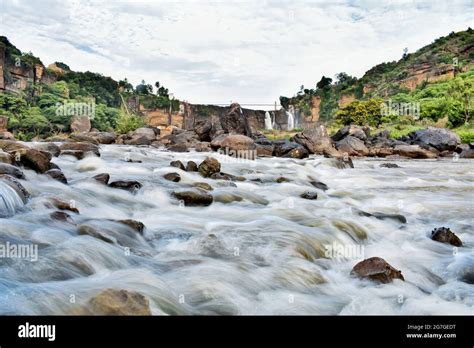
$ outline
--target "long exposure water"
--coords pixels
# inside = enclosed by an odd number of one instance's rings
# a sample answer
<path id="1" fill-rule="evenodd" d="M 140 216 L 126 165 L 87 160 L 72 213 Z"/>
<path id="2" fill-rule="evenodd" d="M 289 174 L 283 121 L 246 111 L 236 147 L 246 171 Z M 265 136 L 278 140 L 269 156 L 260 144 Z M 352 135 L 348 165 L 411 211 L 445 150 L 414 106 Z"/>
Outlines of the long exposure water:
<path id="1" fill-rule="evenodd" d="M 152 314 L 472 314 L 474 305 L 474 242 L 473 219 L 474 168 L 472 161 L 463 159 L 415 160 L 354 159 L 354 169 L 337 169 L 333 160 L 317 156 L 302 160 L 279 158 L 260 158 L 255 161 L 243 161 L 214 153 L 172 153 L 153 148 L 111 145 L 102 145 L 100 157 L 87 157 L 81 160 L 66 156 L 53 159 L 69 179 L 69 186 L 25 169 L 26 180 L 20 181 L 33 196 L 23 209 L 14 192 L 2 186 L 0 191 L 6 200 L 0 202 L 0 209 L 13 216 L 0 218 L 0 243 L 34 244 L 38 246 L 38 261 L 0 257 L 0 314 L 70 314 L 94 295 L 107 288 L 135 290 L 149 298 Z M 388 284 L 380 284 L 350 276 L 351 269 L 358 261 L 373 256 L 380 256 L 403 273 L 406 281 L 396 280 Z M 78 234 L 77 226 L 87 221 L 105 228 L 110 220 L 133 219 L 143 222 L 146 228 L 143 236 L 116 230 L 117 243 L 107 243 L 91 236 Z M 186 172 L 168 165 L 173 160 L 201 162 L 209 154 L 221 162 L 223 172 L 243 176 L 248 180 L 235 182 L 235 187 L 226 181 L 206 179 L 195 172 Z M 207 207 L 184 207 L 171 194 L 173 190 L 190 186 L 196 182 L 205 182 L 213 186 L 214 203 Z M 70 213 L 76 225 L 51 219 L 49 214 L 57 210 L 45 203 L 52 197 L 74 202 L 80 214 Z M 111 174 L 111 180 L 137 180 L 144 185 L 136 194 L 102 185 L 89 178 L 103 172 Z M 457 248 L 431 240 L 429 236 L 434 227 L 449 226 L 463 241 L 464 247 Z M 357 210 L 404 215 L 408 222 L 359 215 Z M 178 172 L 183 180 L 177 183 L 165 180 L 162 174 Z M 310 184 L 311 178 L 324 182 L 330 188 L 323 192 Z M 307 191 L 318 192 L 318 200 L 302 199 L 299 194 Z M 352 251 L 336 255 L 327 254 L 331 247 Z M 383 162 L 397 163 L 401 168 L 380 168 Z M 288 182 L 276 183 L 278 177 L 287 177 Z M 129 163 L 125 159 L 142 162 Z"/>

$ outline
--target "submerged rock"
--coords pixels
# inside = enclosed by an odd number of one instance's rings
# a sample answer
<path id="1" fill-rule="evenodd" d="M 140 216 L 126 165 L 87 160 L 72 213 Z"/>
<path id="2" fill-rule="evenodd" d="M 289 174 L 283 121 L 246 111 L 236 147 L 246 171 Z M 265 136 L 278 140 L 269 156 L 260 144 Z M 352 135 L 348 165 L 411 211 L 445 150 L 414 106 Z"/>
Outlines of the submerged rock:
<path id="1" fill-rule="evenodd" d="M 441 228 L 435 228 L 431 233 L 431 239 L 438 242 L 451 244 L 457 247 L 461 247 L 463 245 L 461 239 L 448 228 L 444 227 L 439 227 Z"/>
<path id="2" fill-rule="evenodd" d="M 197 182 L 192 184 L 193 187 L 200 188 L 208 191 L 212 191 L 213 190 L 212 186 L 207 183 L 203 182 Z"/>
<path id="3" fill-rule="evenodd" d="M 125 290 L 107 289 L 89 300 L 89 304 L 86 308 L 86 313 L 89 312 L 94 315 L 123 315 L 128 316 L 151 315 L 149 300 L 143 295 L 139 293 Z"/>
<path id="4" fill-rule="evenodd" d="M 210 177 L 212 174 L 219 173 L 221 169 L 221 165 L 218 160 L 212 157 L 208 157 L 199 165 L 198 169 L 199 173 L 204 177 Z"/>
<path id="5" fill-rule="evenodd" d="M 53 197 L 49 199 L 48 202 L 58 209 L 62 210 L 66 210 L 79 214 L 79 210 L 75 207 L 75 204 L 71 201 L 67 202 L 57 198 Z"/>
<path id="6" fill-rule="evenodd" d="M 5 174 L 0 174 L 0 181 L 2 181 L 9 186 L 14 189 L 25 205 L 31 195 L 19 181 L 15 178 L 9 175 Z"/>
<path id="7" fill-rule="evenodd" d="M 368 217 L 374 217 L 380 220 L 391 219 L 396 220 L 403 224 L 407 223 L 407 221 L 406 217 L 400 214 L 389 214 L 380 212 L 376 212 L 370 213 L 357 209 L 354 208 L 354 210 L 358 215 Z"/>
<path id="8" fill-rule="evenodd" d="M 318 180 L 311 178 L 310 179 L 310 184 L 317 188 L 322 190 L 325 191 L 329 189 L 329 187 L 324 183 Z"/>
<path id="9" fill-rule="evenodd" d="M 173 192 L 173 196 L 179 200 L 184 202 L 184 206 L 209 206 L 213 201 L 213 196 L 203 189 L 196 188 L 194 189 L 177 191 Z"/>
<path id="10" fill-rule="evenodd" d="M 141 189 L 142 185 L 142 184 L 137 181 L 133 181 L 121 180 L 122 181 L 117 181 L 113 182 L 108 185 L 109 187 L 116 188 L 129 191 L 129 192 L 134 193 Z"/>
<path id="11" fill-rule="evenodd" d="M 217 180 L 236 181 L 244 181 L 246 180 L 245 177 L 232 175 L 227 173 L 219 172 L 220 173 L 215 173 L 210 176 L 211 179 Z"/>
<path id="12" fill-rule="evenodd" d="M 383 163 L 379 165 L 381 166 L 379 167 L 384 168 L 400 168 L 400 166 L 394 163 Z"/>
<path id="13" fill-rule="evenodd" d="M 44 173 L 47 175 L 56 180 L 64 184 L 68 184 L 67 178 L 66 177 L 63 172 L 59 169 L 51 169 Z"/>
<path id="14" fill-rule="evenodd" d="M 23 186 L 19 183 L 17 179 L 8 175 L 0 175 L 0 218 L 3 218 L 12 216 L 21 209 L 22 209 L 27 202 L 28 197 L 29 199 L 29 194 Z"/>
<path id="15" fill-rule="evenodd" d="M 275 181 L 275 182 L 280 183 L 286 183 L 291 181 L 288 178 L 284 177 L 278 177 Z"/>
<path id="16" fill-rule="evenodd" d="M 316 200 L 318 196 L 317 192 L 310 192 L 309 191 L 302 193 L 300 196 L 301 198 L 311 200 Z"/>
<path id="17" fill-rule="evenodd" d="M 75 225 L 75 223 L 71 216 L 68 214 L 62 211 L 56 211 L 50 214 L 50 218 L 57 221 L 65 222 L 70 224 Z"/>
<path id="18" fill-rule="evenodd" d="M 388 263 L 383 259 L 379 257 L 371 257 L 373 258 L 366 259 L 356 264 L 352 270 L 351 274 L 356 275 L 362 278 L 366 278 L 383 283 L 389 283 L 393 281 L 393 279 L 400 279 L 404 281 L 404 278 L 401 271 L 397 270 Z"/>
<path id="19" fill-rule="evenodd" d="M 168 173 L 163 175 L 163 177 L 167 180 L 174 182 L 179 182 L 181 180 L 181 176 L 177 173 L 173 172 L 172 173 Z"/>
<path id="20" fill-rule="evenodd" d="M 92 237 L 96 238 L 110 244 L 115 244 L 116 240 L 112 237 L 107 234 L 94 226 L 86 224 L 85 224 L 78 226 L 78 234 L 81 235 L 88 235 Z"/>
<path id="21" fill-rule="evenodd" d="M 92 179 L 102 184 L 107 185 L 110 179 L 110 175 L 107 173 L 103 173 L 95 175 Z"/>
<path id="22" fill-rule="evenodd" d="M 123 224 L 129 227 L 137 232 L 142 235 L 145 229 L 145 225 L 141 222 L 136 220 L 129 219 L 126 219 L 122 220 L 116 220 L 116 222 Z"/>

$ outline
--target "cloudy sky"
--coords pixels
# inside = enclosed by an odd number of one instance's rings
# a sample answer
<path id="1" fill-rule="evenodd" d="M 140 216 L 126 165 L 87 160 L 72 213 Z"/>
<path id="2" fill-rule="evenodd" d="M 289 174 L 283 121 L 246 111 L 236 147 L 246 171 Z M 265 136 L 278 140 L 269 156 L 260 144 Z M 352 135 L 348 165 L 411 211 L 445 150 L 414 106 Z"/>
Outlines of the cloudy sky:
<path id="1" fill-rule="evenodd" d="M 0 35 L 6 35 L 21 51 L 31 51 L 47 65 L 55 61 L 63 61 L 74 70 L 99 72 L 117 79 L 127 78 L 135 84 L 143 80 L 152 84 L 158 80 L 172 91 L 177 98 L 197 103 L 227 103 L 232 100 L 242 103 L 273 103 L 281 95 L 291 96 L 302 86 L 313 87 L 323 74 L 332 77 L 341 70 L 359 77 L 367 70 L 380 62 L 400 59 L 405 47 L 411 52 L 452 31 L 466 30 L 468 26 L 474 27 L 474 0 L 428 1 L 401 0 L 387 1 L 283 1 L 258 0 L 250 1 L 157 1 L 17 0 L 0 0 Z"/>

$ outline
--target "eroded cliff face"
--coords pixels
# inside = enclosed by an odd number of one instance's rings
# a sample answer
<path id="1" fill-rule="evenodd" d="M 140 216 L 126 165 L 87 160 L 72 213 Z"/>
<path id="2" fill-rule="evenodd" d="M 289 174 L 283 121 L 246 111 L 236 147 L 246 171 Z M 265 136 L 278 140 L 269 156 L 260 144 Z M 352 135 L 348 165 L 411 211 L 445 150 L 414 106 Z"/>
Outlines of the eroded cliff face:
<path id="1" fill-rule="evenodd" d="M 12 61 L 5 55 L 5 47 L 0 45 L 0 90 L 3 90 L 17 93 L 26 89 L 29 84 L 37 84 L 41 82 L 48 83 L 54 83 L 57 79 L 54 75 L 48 74 L 43 64 L 26 65 L 19 60 Z"/>

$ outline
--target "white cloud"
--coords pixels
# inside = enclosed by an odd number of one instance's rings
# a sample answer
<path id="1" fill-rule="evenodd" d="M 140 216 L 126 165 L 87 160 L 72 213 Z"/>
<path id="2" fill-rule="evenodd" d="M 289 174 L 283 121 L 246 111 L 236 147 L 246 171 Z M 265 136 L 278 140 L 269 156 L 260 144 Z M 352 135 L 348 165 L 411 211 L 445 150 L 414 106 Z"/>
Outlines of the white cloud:
<path id="1" fill-rule="evenodd" d="M 195 102 L 228 102 L 232 100 L 244 103 L 272 103 L 281 95 L 291 95 L 302 85 L 313 87 L 322 75 L 331 76 L 341 71 L 360 76 L 375 64 L 400 58 L 405 47 L 413 51 L 431 42 L 437 37 L 472 26 L 473 10 L 472 1 L 325 1 L 159 1 L 53 1 L 1 0 L 0 34 L 5 35 L 21 50 L 34 52 L 46 64 L 56 61 L 61 61 L 80 71 L 91 70 L 119 79 L 127 77 L 135 84 L 144 79 L 149 83 L 159 80 L 180 98 Z"/>

